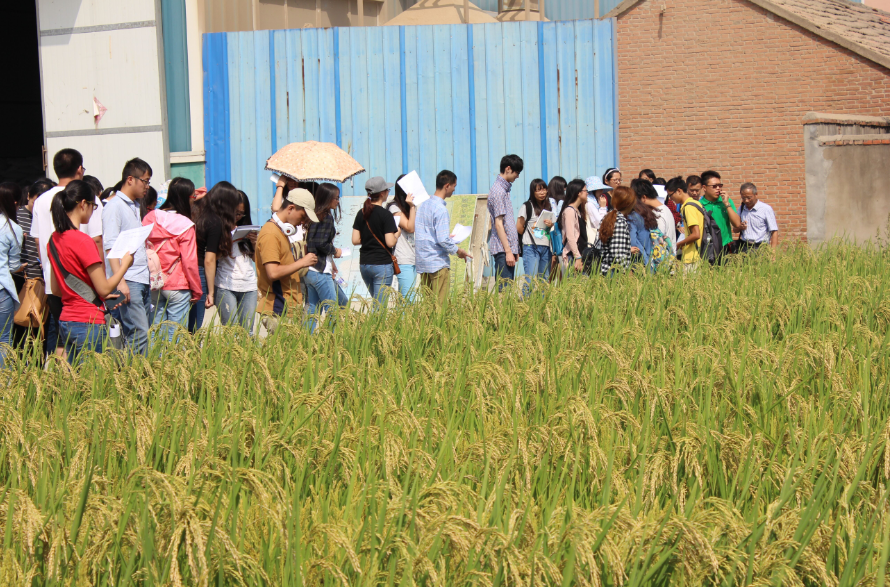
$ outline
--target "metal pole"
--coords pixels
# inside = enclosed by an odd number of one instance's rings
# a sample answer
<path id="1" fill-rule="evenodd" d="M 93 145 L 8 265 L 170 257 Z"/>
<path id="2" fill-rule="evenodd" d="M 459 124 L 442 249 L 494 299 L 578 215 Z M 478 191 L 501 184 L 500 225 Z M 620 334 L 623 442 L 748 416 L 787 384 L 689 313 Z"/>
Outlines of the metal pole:
<path id="1" fill-rule="evenodd" d="M 543 21 L 546 17 L 545 12 L 545 0 L 539 0 L 539 21 Z"/>
<path id="2" fill-rule="evenodd" d="M 530 21 L 530 0 L 525 0 L 524 5 L 525 12 L 525 16 L 524 20 L 527 22 Z"/>
<path id="3" fill-rule="evenodd" d="M 469 0 L 464 0 L 463 21 L 465 24 L 469 24 Z"/>
<path id="4" fill-rule="evenodd" d="M 600 19 L 599 0 L 594 0 L 594 15 L 596 19 Z"/>
<path id="5" fill-rule="evenodd" d="M 321 2 L 321 0 L 316 0 L 316 4 L 315 27 L 320 29 Z"/>
<path id="6" fill-rule="evenodd" d="M 358 8 L 359 26 L 365 26 L 364 21 L 364 0 L 357 0 L 358 2 Z"/>
<path id="7" fill-rule="evenodd" d="M 498 12 L 499 14 L 503 12 L 504 7 L 503 4 L 504 0 L 498 0 Z"/>

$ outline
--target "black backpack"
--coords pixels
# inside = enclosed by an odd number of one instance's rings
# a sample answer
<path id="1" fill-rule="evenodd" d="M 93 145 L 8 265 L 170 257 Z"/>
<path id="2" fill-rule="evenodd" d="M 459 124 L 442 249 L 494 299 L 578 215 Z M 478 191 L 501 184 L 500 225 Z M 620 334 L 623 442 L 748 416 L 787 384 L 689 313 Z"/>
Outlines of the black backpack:
<path id="1" fill-rule="evenodd" d="M 704 224 L 702 234 L 698 244 L 699 253 L 701 258 L 706 260 L 712 265 L 716 264 L 722 251 L 722 234 L 721 230 L 713 218 L 711 212 L 706 210 L 697 202 L 691 199 L 686 203 L 697 207 L 702 214 Z M 689 224 L 684 215 L 683 220 L 688 229 Z"/>

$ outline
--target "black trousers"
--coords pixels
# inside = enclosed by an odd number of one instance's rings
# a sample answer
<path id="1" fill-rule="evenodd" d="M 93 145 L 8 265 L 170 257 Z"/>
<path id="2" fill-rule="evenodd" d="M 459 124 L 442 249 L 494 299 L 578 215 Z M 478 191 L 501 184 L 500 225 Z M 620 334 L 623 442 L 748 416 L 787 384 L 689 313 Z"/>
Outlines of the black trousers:
<path id="1" fill-rule="evenodd" d="M 739 240 L 737 250 L 738 253 L 745 253 L 754 251 L 765 245 L 767 243 L 749 241 Z"/>

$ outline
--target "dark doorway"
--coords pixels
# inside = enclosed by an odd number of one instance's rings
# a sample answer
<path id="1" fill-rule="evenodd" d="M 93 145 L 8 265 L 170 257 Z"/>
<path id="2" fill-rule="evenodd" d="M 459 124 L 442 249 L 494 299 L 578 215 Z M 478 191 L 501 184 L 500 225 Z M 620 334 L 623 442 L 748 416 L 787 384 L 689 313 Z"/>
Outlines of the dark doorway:
<path id="1" fill-rule="evenodd" d="M 38 44 L 37 11 L 36 2 L 24 0 L 11 3 L 4 8 L 4 18 L 0 19 L 0 55 L 5 56 L 3 90 L 0 94 L 0 167 L 0 181 L 11 181 L 24 184 L 46 175 L 43 164 L 43 125 Z"/>

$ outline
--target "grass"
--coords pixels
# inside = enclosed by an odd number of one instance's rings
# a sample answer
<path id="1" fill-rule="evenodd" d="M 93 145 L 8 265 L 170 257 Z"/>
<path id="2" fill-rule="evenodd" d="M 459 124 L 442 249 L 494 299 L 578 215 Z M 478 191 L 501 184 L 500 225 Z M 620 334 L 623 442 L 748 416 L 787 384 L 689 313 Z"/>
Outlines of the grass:
<path id="1" fill-rule="evenodd" d="M 0 585 L 510 585 L 885 585 L 890 542 L 887 482 L 890 477 L 890 297 L 888 252 L 835 243 L 816 252 L 802 247 L 691 276 L 577 280 L 542 289 L 524 302 L 507 295 L 460 294 L 445 312 L 423 303 L 382 314 L 342 313 L 336 331 L 310 336 L 297 326 L 286 326 L 261 343 L 236 330 L 201 334 L 174 348 L 116 369 L 108 355 L 91 357 L 77 374 L 60 365 L 45 372 L 18 361 L 0 393 L 0 517 L 3 521 Z"/>

